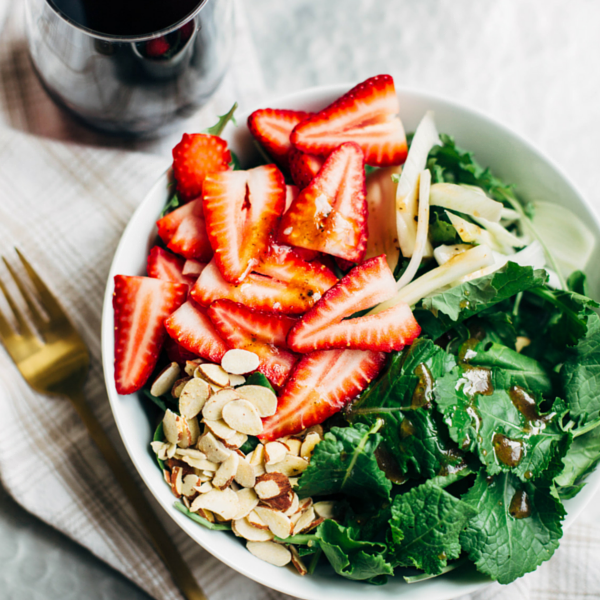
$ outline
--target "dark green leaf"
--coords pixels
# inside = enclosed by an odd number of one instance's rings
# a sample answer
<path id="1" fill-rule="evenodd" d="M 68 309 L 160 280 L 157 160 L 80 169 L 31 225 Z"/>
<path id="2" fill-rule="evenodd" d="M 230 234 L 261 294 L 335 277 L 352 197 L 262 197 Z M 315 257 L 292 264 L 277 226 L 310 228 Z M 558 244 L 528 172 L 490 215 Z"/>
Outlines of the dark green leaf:
<path id="1" fill-rule="evenodd" d="M 588 319 L 586 336 L 568 351 L 568 358 L 560 372 L 560 378 L 564 390 L 563 394 L 568 404 L 572 419 L 582 426 L 600 418 L 600 319 L 596 313 L 592 313 Z"/>
<path id="2" fill-rule="evenodd" d="M 374 453 L 382 438 L 377 432 L 383 422 L 377 421 L 371 428 L 359 423 L 352 427 L 342 428 L 335 427 L 325 434 L 324 439 L 316 446 L 309 465 L 299 479 L 297 491 L 300 497 L 306 497 L 335 494 L 341 492 L 351 496 L 366 498 L 376 496 L 388 500 L 392 485 L 379 467 Z"/>
<path id="3" fill-rule="evenodd" d="M 260 442 L 257 437 L 253 436 L 248 436 L 246 442 L 240 447 L 240 451 L 247 455 L 255 449 L 255 448 Z"/>
<path id="4" fill-rule="evenodd" d="M 230 523 L 222 523 L 218 522 L 212 523 L 199 515 L 195 513 L 190 512 L 181 502 L 175 502 L 174 507 L 179 511 L 192 520 L 211 530 L 231 530 L 231 526 Z"/>
<path id="5" fill-rule="evenodd" d="M 235 124 L 234 114 L 239 105 L 235 102 L 229 111 L 225 114 L 220 116 L 216 124 L 206 129 L 203 133 L 220 137 L 227 124 L 231 121 Z"/>
<path id="6" fill-rule="evenodd" d="M 477 453 L 491 475 L 510 470 L 524 480 L 539 477 L 548 466 L 551 459 L 562 447 L 560 442 L 566 435 L 558 425 L 558 414 L 539 415 L 537 407 L 533 406 L 534 418 L 526 410 L 522 412 L 505 389 L 493 389 L 490 384 L 491 373 L 488 369 L 458 366 L 437 382 L 435 397 L 438 408 L 444 416 L 452 438 L 460 447 Z"/>
<path id="7" fill-rule="evenodd" d="M 470 505 L 456 498 L 438 486 L 426 483 L 405 494 L 396 496 L 392 505 L 391 534 L 390 549 L 398 566 L 413 566 L 430 574 L 440 574 L 446 566 L 448 560 L 456 559 L 460 555 L 461 549 L 459 538 L 460 533 L 470 518 L 474 517 L 477 513 Z"/>
<path id="8" fill-rule="evenodd" d="M 410 348 L 398 353 L 392 353 L 387 368 L 379 379 L 367 389 L 351 407 L 347 415 L 350 420 L 370 424 L 380 417 L 386 423 L 381 431 L 386 450 L 396 461 L 400 470 L 414 477 L 420 476 L 433 477 L 460 463 L 461 459 L 453 443 L 448 439 L 443 423 L 438 423 L 431 404 L 432 390 L 426 385 L 425 378 L 434 381 L 454 366 L 456 359 L 430 340 L 418 338 Z"/>
<path id="9" fill-rule="evenodd" d="M 246 378 L 245 385 L 256 385 L 260 386 L 265 387 L 276 393 L 274 389 L 267 378 L 262 373 L 258 372 L 254 372 Z"/>
<path id="10" fill-rule="evenodd" d="M 414 312 L 416 318 L 425 333 L 429 335 L 432 339 L 436 339 L 459 323 L 504 300 L 513 296 L 522 291 L 543 285 L 547 277 L 545 270 L 534 270 L 530 267 L 522 267 L 510 261 L 506 266 L 492 274 L 464 283 L 449 290 L 424 299 Z"/>
<path id="11" fill-rule="evenodd" d="M 551 557 L 558 546 L 562 533 L 561 522 L 565 513 L 560 501 L 552 495 L 549 486 L 542 480 L 539 484 L 530 482 L 524 483 L 510 474 L 504 472 L 490 480 L 482 470 L 471 490 L 464 496 L 464 501 L 472 506 L 478 514 L 470 520 L 460 539 L 464 549 L 480 571 L 505 584 L 509 583 L 529 572 Z"/>
<path id="12" fill-rule="evenodd" d="M 316 534 L 320 541 L 320 546 L 336 573 L 349 579 L 356 580 L 376 580 L 370 582 L 379 584 L 385 582 L 385 576 L 393 575 L 393 569 L 386 559 L 386 544 L 355 540 L 348 529 L 329 519 L 319 526 Z"/>
<path id="13" fill-rule="evenodd" d="M 567 285 L 570 290 L 578 294 L 589 297 L 589 288 L 588 284 L 587 277 L 582 271 L 574 271 L 569 277 L 567 281 Z"/>
<path id="14" fill-rule="evenodd" d="M 237 170 L 242 170 L 241 163 L 238 156 L 237 155 L 234 151 L 230 150 L 231 160 L 229 164 L 232 170 L 236 171 Z"/>
<path id="15" fill-rule="evenodd" d="M 175 193 L 169 200 L 160 215 L 160 218 L 164 217 L 167 214 L 173 211 L 177 208 L 181 206 L 181 202 L 178 195 Z"/>
<path id="16" fill-rule="evenodd" d="M 168 408 L 165 402 L 162 398 L 152 395 L 149 390 L 145 389 L 143 389 L 143 393 L 157 406 L 161 409 L 162 412 L 166 412 L 167 408 Z"/>
<path id="17" fill-rule="evenodd" d="M 447 245 L 462 243 L 455 228 L 451 223 L 444 210 L 433 207 L 431 209 L 429 231 L 429 237 L 433 245 L 436 246 L 443 244 L 449 244 Z"/>

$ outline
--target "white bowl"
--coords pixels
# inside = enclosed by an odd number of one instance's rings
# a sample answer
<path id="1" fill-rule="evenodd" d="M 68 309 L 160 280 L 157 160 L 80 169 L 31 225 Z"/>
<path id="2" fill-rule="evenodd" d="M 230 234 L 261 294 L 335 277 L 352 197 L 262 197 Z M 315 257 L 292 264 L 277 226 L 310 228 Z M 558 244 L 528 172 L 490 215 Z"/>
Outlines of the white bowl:
<path id="1" fill-rule="evenodd" d="M 224 563 L 253 580 L 287 594 L 307 600 L 362 600 L 367 593 L 370 600 L 389 599 L 402 596 L 403 600 L 445 600 L 470 593 L 491 581 L 470 567 L 461 568 L 441 577 L 408 586 L 400 577 L 390 578 L 387 585 L 378 587 L 341 578 L 325 566 L 312 576 L 302 578 L 289 570 L 272 566 L 252 556 L 240 541 L 229 533 L 205 529 L 173 508 L 174 499 L 148 447 L 154 431 L 145 411 L 146 401 L 138 395 L 122 396 L 116 392 L 114 381 L 114 332 L 112 302 L 113 278 L 116 274 L 145 275 L 148 251 L 154 245 L 157 234 L 155 223 L 168 197 L 168 173 L 164 173 L 135 212 L 123 234 L 111 267 L 104 300 L 102 327 L 102 348 L 105 379 L 111 406 L 119 431 L 131 458 L 145 483 L 168 514 L 200 545 Z M 551 201 L 566 206 L 582 218 L 600 239 L 600 223 L 589 202 L 585 200 L 561 170 L 531 144 L 505 127 L 478 112 L 439 97 L 408 90 L 399 90 L 401 117 L 407 131 L 413 131 L 426 110 L 433 110 L 439 131 L 453 135 L 458 145 L 474 152 L 476 159 L 505 181 L 515 184 L 518 193 L 523 199 Z M 311 89 L 268 102 L 261 106 L 308 110 L 319 110 L 349 89 L 352 85 L 338 85 Z M 251 164 L 256 152 L 246 125 L 247 114 L 239 116 L 237 128 L 228 127 L 227 141 L 245 165 Z M 600 470 L 597 470 L 577 497 L 565 503 L 568 511 L 564 527 L 572 523 L 590 500 L 600 484 Z M 600 270 L 593 269 L 589 273 L 592 296 L 600 298 Z M 591 260 L 591 265 L 600 263 L 600 243 Z"/>

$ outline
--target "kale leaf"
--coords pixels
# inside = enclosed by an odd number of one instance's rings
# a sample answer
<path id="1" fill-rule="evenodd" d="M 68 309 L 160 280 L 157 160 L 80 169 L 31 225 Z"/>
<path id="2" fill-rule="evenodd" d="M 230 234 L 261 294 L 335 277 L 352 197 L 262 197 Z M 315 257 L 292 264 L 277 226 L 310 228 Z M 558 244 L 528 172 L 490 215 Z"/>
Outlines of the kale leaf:
<path id="1" fill-rule="evenodd" d="M 458 558 L 462 549 L 458 537 L 470 518 L 476 517 L 477 511 L 468 504 L 456 498 L 438 486 L 427 483 L 414 488 L 410 492 L 396 496 L 392 508 L 390 551 L 398 566 L 413 566 L 430 574 L 439 574 L 446 566 L 448 560 Z"/>
<path id="2" fill-rule="evenodd" d="M 319 542 L 320 547 L 336 572 L 343 577 L 354 580 L 367 580 L 371 583 L 379 584 L 385 583 L 388 575 L 393 575 L 393 568 L 387 560 L 387 548 L 385 544 L 359 540 L 355 539 L 350 529 L 343 526 L 328 518 L 317 529 L 316 536 Z"/>
<path id="3" fill-rule="evenodd" d="M 383 423 L 379 420 L 371 428 L 361 423 L 345 428 L 334 427 L 315 448 L 309 465 L 299 479 L 297 493 L 302 497 L 326 495 L 342 492 L 351 496 L 369 499 L 375 496 L 389 500 L 392 485 L 379 467 L 374 453 L 381 441 L 381 437 L 377 432 Z"/>
<path id="4" fill-rule="evenodd" d="M 446 291 L 424 299 L 414 312 L 415 317 L 421 326 L 423 331 L 433 339 L 436 339 L 459 323 L 522 291 L 544 285 L 548 274 L 543 270 L 534 270 L 530 267 L 522 267 L 512 262 L 508 262 L 506 266 L 492 274 L 461 284 Z"/>
<path id="5" fill-rule="evenodd" d="M 558 546 L 562 533 L 561 522 L 565 514 L 562 504 L 551 492 L 549 485 L 545 481 L 524 483 L 509 473 L 501 473 L 489 481 L 486 472 L 481 471 L 473 486 L 462 499 L 476 510 L 477 516 L 469 519 L 467 527 L 460 535 L 461 544 L 480 572 L 484 573 L 503 584 L 509 583 L 529 572 L 551 557 Z"/>

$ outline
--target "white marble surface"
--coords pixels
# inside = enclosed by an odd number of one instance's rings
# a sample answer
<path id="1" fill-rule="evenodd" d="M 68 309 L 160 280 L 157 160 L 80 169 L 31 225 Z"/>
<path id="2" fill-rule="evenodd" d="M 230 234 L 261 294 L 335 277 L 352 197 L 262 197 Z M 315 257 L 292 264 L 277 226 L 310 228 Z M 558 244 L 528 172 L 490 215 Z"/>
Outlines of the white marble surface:
<path id="1" fill-rule="evenodd" d="M 529 138 L 560 164 L 586 195 L 600 208 L 598 189 L 600 182 L 598 142 L 600 138 L 600 4 L 595 0 L 324 0 L 249 0 L 246 4 L 267 86 L 273 94 L 282 94 L 309 86 L 346 81 L 355 82 L 377 73 L 390 72 L 399 85 L 436 92 L 489 113 Z M 0 600 L 141 599 L 146 596 L 83 550 L 20 509 L 0 490 Z"/>

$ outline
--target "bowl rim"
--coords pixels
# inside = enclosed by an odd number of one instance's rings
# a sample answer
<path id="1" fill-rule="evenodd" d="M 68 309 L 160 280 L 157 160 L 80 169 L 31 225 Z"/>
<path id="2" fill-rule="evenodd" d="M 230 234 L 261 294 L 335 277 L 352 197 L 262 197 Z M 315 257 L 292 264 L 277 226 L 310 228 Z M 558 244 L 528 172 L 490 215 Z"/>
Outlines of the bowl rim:
<path id="1" fill-rule="evenodd" d="M 101 344 L 104 378 L 110 405 L 121 439 L 133 464 L 144 483 L 156 500 L 176 523 L 205 550 L 237 572 L 267 587 L 286 594 L 294 595 L 293 583 L 297 579 L 290 579 L 291 584 L 287 586 L 275 585 L 258 572 L 252 570 L 245 565 L 229 560 L 227 556 L 200 542 L 187 531 L 186 524 L 196 525 L 172 507 L 172 503 L 168 506 L 161 500 L 159 492 L 151 483 L 136 458 L 131 441 L 125 433 L 118 406 L 119 396 L 115 389 L 113 372 L 114 366 L 112 340 L 114 329 L 112 302 L 113 282 L 116 267 L 124 250 L 124 241 L 134 227 L 137 216 L 143 212 L 151 197 L 170 180 L 171 172 L 169 167 L 155 182 L 131 216 L 122 234 L 111 263 L 104 295 L 101 328 Z M 512 138 L 547 165 L 564 183 L 592 217 L 598 230 L 600 230 L 600 218 L 591 202 L 583 195 L 578 187 L 557 163 L 532 142 L 511 128 L 479 109 L 440 94 L 436 94 L 409 87 L 396 87 L 397 95 L 407 96 L 424 103 L 428 101 L 444 104 L 453 110 L 471 113 L 479 119 L 500 130 L 502 134 Z M 236 127 L 229 127 L 223 136 L 231 146 L 235 145 L 234 137 L 236 132 L 247 128 L 246 119 L 253 111 L 266 106 L 295 105 L 299 109 L 308 102 L 321 98 L 337 97 L 354 87 L 355 83 L 342 83 L 307 88 L 294 92 L 273 97 L 256 103 L 239 115 Z M 583 492 L 568 502 L 569 509 L 563 523 L 563 533 L 574 522 L 589 503 L 600 486 L 600 468 L 596 470 L 588 480 Z M 477 577 L 471 582 L 453 584 L 445 578 L 448 584 L 447 599 L 471 593 L 494 582 L 490 578 L 475 571 Z M 320 600 L 321 596 L 302 596 L 303 598 Z M 434 598 L 443 598 L 438 594 Z"/>

